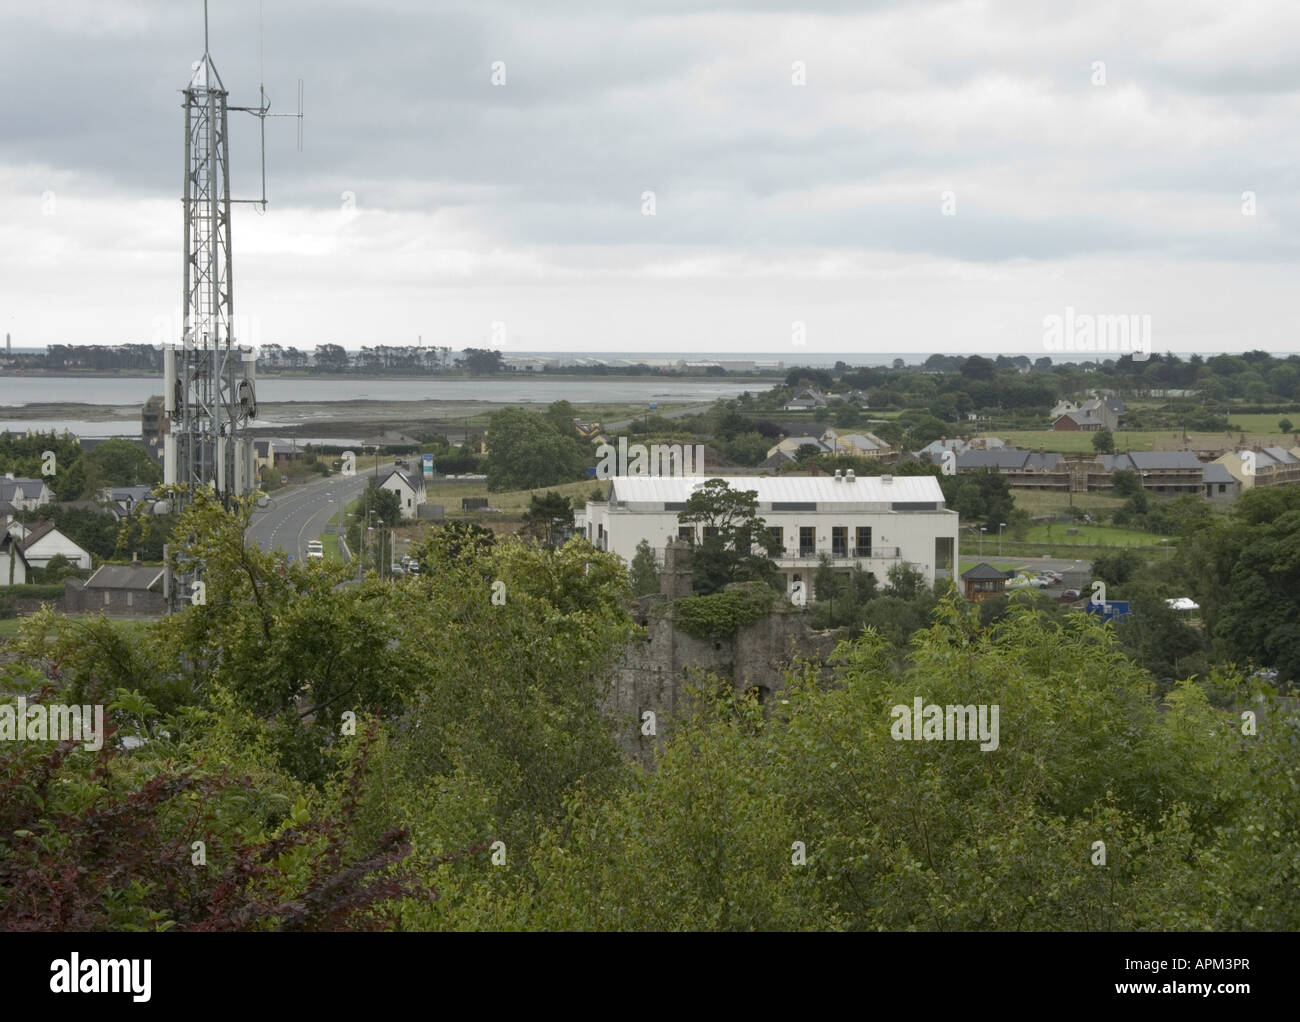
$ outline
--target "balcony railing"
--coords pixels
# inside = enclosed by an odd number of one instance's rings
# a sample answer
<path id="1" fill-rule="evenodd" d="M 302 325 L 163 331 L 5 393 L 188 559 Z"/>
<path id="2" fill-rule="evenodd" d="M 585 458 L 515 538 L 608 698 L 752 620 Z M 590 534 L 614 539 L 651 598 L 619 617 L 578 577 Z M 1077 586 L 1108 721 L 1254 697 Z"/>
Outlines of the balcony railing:
<path id="1" fill-rule="evenodd" d="M 856 547 L 847 549 L 835 548 L 821 550 L 805 548 L 800 548 L 797 552 L 792 550 L 778 551 L 774 558 L 788 560 L 817 560 L 825 553 L 833 560 L 875 559 L 879 560 L 902 559 L 901 548 L 894 546 L 888 547 L 874 547 L 869 550 Z"/>
<path id="2" fill-rule="evenodd" d="M 864 560 L 902 560 L 901 547 L 873 547 L 869 552 L 864 548 L 851 547 L 847 551 L 833 550 L 802 549 L 798 551 L 783 549 L 777 551 L 771 558 L 776 561 L 804 561 L 814 564 L 825 554 L 829 554 L 833 562 Z M 665 548 L 660 546 L 651 548 L 657 567 L 662 568 L 665 562 Z M 762 553 L 761 548 L 755 547 L 753 552 Z"/>

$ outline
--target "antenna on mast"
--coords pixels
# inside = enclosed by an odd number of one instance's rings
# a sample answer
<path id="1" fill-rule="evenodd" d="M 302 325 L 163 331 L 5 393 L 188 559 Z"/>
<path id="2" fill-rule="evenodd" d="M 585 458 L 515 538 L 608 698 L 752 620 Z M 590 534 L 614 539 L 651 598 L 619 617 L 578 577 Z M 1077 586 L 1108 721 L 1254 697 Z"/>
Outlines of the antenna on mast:
<path id="1" fill-rule="evenodd" d="M 172 424 L 164 443 L 164 482 L 176 486 L 173 511 L 184 510 L 199 489 L 210 490 L 225 506 L 257 490 L 256 464 L 248 427 L 257 414 L 254 349 L 236 343 L 233 305 L 232 204 L 245 203 L 266 209 L 265 124 L 266 116 L 298 116 L 301 141 L 301 79 L 299 114 L 271 115 L 263 83 L 259 85 L 260 101 L 257 107 L 228 106 L 228 94 L 209 53 L 209 4 L 204 0 L 204 53 L 183 93 L 185 117 L 183 209 L 183 314 L 181 343 L 164 348 L 164 405 Z M 260 199 L 231 198 L 228 111 L 249 112 L 260 119 L 262 190 Z M 201 599 L 203 566 L 169 557 L 163 591 L 172 610 Z"/>

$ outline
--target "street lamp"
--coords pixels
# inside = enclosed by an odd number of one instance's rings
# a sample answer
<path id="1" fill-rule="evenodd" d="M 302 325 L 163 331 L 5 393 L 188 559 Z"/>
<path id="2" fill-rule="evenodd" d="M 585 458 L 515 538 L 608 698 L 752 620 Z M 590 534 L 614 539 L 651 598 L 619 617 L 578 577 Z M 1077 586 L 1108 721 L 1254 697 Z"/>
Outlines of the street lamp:
<path id="1" fill-rule="evenodd" d="M 1002 557 L 1002 531 L 1006 526 L 1007 523 L 1003 522 L 999 524 L 998 537 L 999 546 L 998 547 L 998 556 Z"/>
<path id="2" fill-rule="evenodd" d="M 980 534 L 979 545 L 979 555 L 982 560 L 982 543 L 983 535 L 987 530 L 986 526 L 980 526 L 979 530 Z"/>

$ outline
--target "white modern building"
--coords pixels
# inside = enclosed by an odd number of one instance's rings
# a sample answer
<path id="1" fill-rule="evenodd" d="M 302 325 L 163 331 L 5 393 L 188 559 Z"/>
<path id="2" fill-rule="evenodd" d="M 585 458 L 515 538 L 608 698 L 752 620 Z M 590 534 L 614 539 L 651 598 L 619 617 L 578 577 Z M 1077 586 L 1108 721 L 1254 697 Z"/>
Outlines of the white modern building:
<path id="1" fill-rule="evenodd" d="M 893 476 L 855 477 L 851 472 L 832 476 L 728 477 L 724 479 L 732 489 L 758 491 L 758 512 L 779 540 L 781 551 L 775 559 L 787 583 L 809 580 L 824 553 L 836 568 L 848 570 L 860 565 L 884 583 L 889 569 L 900 564 L 912 565 L 932 584 L 936 578 L 952 578 L 958 555 L 958 513 L 946 509 L 940 483 L 934 476 Z M 708 477 L 615 476 L 606 502 L 590 502 L 575 512 L 575 528 L 598 548 L 612 551 L 630 562 L 640 541 L 646 539 L 659 557 L 669 539 L 683 537 L 701 541 L 700 526 L 680 525 L 677 519 L 693 489 L 702 485 Z"/>

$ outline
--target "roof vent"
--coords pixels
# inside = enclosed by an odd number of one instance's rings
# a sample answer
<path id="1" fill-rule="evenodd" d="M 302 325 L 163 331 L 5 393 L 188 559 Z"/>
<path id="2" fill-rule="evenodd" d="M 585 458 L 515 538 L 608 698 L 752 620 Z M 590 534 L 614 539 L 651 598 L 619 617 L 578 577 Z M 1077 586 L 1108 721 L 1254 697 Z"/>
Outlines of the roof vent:
<path id="1" fill-rule="evenodd" d="M 855 481 L 855 471 L 852 469 L 848 469 L 846 475 L 846 481 L 851 483 Z"/>
<path id="2" fill-rule="evenodd" d="M 881 476 L 881 480 L 882 484 L 892 484 L 893 479 L 892 475 L 887 474 Z"/>

